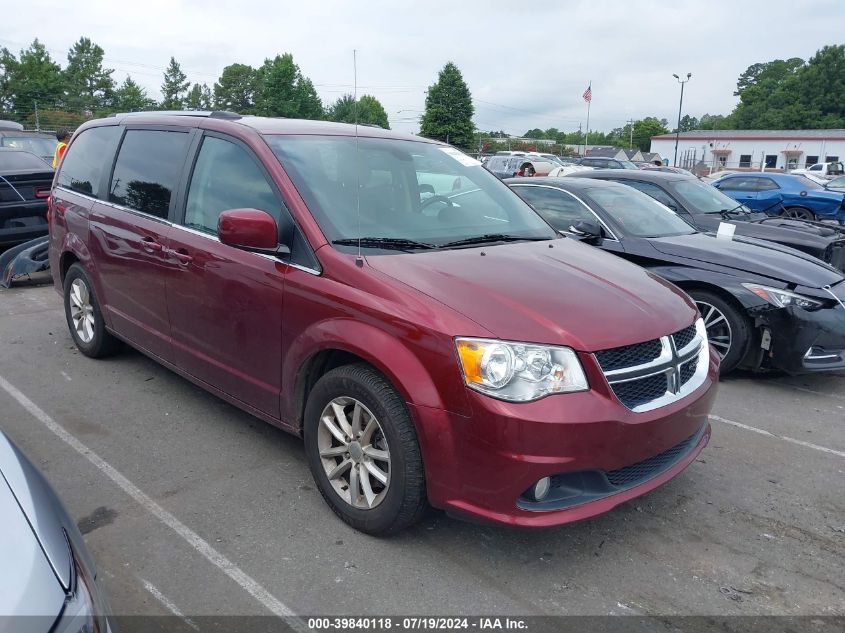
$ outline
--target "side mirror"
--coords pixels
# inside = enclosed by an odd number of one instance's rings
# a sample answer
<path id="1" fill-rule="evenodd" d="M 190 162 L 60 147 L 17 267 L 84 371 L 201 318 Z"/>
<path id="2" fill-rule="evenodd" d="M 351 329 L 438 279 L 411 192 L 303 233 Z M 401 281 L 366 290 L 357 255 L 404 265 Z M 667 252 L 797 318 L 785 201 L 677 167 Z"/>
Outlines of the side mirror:
<path id="1" fill-rule="evenodd" d="M 218 236 L 221 243 L 247 251 L 277 256 L 290 255 L 290 250 L 287 246 L 278 244 L 278 228 L 275 220 L 266 212 L 258 209 L 244 208 L 224 211 L 220 216 L 218 222 Z"/>
<path id="2" fill-rule="evenodd" d="M 569 231 L 583 240 L 587 241 L 601 238 L 602 233 L 600 225 L 595 222 L 583 220 L 569 226 Z"/>
<path id="3" fill-rule="evenodd" d="M 678 207 L 674 204 L 670 204 L 672 203 L 666 205 L 668 208 L 677 214 L 679 211 Z"/>
<path id="4" fill-rule="evenodd" d="M 434 196 L 436 192 L 434 186 L 430 184 L 419 184 L 419 193 L 421 194 L 428 193 Z"/>

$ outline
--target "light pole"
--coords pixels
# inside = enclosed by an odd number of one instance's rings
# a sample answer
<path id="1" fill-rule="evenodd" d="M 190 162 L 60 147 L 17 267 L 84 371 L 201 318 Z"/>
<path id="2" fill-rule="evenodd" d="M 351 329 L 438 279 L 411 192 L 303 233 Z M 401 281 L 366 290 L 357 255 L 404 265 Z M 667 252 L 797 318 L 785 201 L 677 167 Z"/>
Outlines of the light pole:
<path id="1" fill-rule="evenodd" d="M 679 139 L 681 120 L 683 102 L 684 84 L 691 79 L 691 73 L 687 73 L 685 80 L 682 80 L 677 74 L 673 74 L 673 77 L 680 83 L 681 87 L 678 121 L 676 132 L 676 139 L 673 166 L 678 167 L 677 159 Z"/>

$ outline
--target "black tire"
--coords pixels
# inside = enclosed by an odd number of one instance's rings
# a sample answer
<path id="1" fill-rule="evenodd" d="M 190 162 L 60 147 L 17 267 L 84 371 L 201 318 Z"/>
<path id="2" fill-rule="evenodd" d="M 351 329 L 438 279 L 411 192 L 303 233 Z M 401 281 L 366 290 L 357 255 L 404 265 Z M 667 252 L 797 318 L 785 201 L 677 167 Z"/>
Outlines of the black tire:
<path id="1" fill-rule="evenodd" d="M 102 358 L 113 354 L 121 348 L 121 342 L 106 330 L 101 310 L 90 279 L 82 266 L 78 263 L 74 263 L 68 270 L 63 283 L 63 292 L 66 320 L 72 337 L 79 350 L 85 355 L 92 358 Z M 89 295 L 89 301 L 93 318 L 92 337 L 88 342 L 82 339 L 74 326 L 71 308 L 71 292 L 74 284 L 77 280 L 87 288 Z"/>
<path id="2" fill-rule="evenodd" d="M 708 337 L 716 350 L 722 355 L 720 374 L 724 375 L 735 369 L 747 354 L 751 338 L 751 326 L 748 319 L 734 304 L 715 293 L 703 290 L 691 290 L 689 294 L 697 304 L 707 327 L 708 319 L 708 305 L 723 315 L 730 329 L 730 343 L 726 353 L 719 344 L 724 342 L 715 338 L 716 328 L 708 328 Z M 712 318 L 717 318 L 714 312 Z"/>
<path id="3" fill-rule="evenodd" d="M 333 369 L 320 378 L 311 391 L 306 405 L 304 423 L 304 444 L 309 467 L 322 496 L 337 516 L 357 530 L 373 535 L 384 535 L 397 532 L 417 522 L 422 516 L 427 506 L 424 472 L 419 444 L 414 426 L 403 400 L 384 376 L 367 364 L 352 364 Z M 369 508 L 357 508 L 341 497 L 330 482 L 320 454 L 318 436 L 323 412 L 336 398 L 351 398 L 363 404 L 375 416 L 390 454 L 389 483 L 379 504 Z"/>
<path id="4" fill-rule="evenodd" d="M 812 221 L 816 219 L 815 213 L 803 207 L 785 207 L 780 215 L 783 217 L 794 219 L 808 220 Z"/>

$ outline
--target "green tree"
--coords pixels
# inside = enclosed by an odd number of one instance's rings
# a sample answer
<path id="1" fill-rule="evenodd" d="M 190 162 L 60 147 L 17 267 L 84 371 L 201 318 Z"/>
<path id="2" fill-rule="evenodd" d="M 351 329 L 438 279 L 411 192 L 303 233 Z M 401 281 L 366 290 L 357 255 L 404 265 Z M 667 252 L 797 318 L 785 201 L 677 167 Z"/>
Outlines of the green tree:
<path id="1" fill-rule="evenodd" d="M 543 139 L 547 138 L 544 131 L 538 128 L 534 128 L 529 130 L 524 133 L 523 137 L 533 139 Z"/>
<path id="2" fill-rule="evenodd" d="M 68 62 L 63 74 L 66 106 L 73 111 L 95 111 L 103 109 L 109 105 L 115 85 L 114 81 L 111 76 L 114 70 L 103 68 L 104 51 L 100 46 L 93 43 L 89 38 L 81 37 L 72 47 L 68 54 Z"/>
<path id="3" fill-rule="evenodd" d="M 18 63 L 16 58 L 6 47 L 0 48 L 0 112 L 6 113 L 11 112 L 14 105 L 14 96 L 11 86 L 13 80 L 13 76 L 17 68 Z"/>
<path id="4" fill-rule="evenodd" d="M 147 96 L 146 92 L 142 87 L 132 80 L 131 76 L 127 76 L 123 83 L 114 91 L 112 102 L 112 110 L 120 112 L 128 112 L 149 110 L 154 109 L 157 105 L 155 101 Z"/>
<path id="5" fill-rule="evenodd" d="M 168 67 L 164 74 L 164 81 L 161 87 L 162 98 L 161 107 L 166 110 L 181 110 L 184 105 L 185 96 L 191 83 L 187 81 L 187 77 L 174 57 L 171 57 Z"/>
<path id="6" fill-rule="evenodd" d="M 213 88 L 214 96 L 214 103 L 216 108 L 235 112 L 242 114 L 249 114 L 253 112 L 255 105 L 255 95 L 257 75 L 257 71 L 249 65 L 237 63 L 225 67 Z"/>
<path id="7" fill-rule="evenodd" d="M 346 94 L 341 97 L 326 110 L 326 118 L 331 121 L 350 123 L 356 122 L 363 124 L 377 125 L 389 130 L 389 124 L 387 114 L 382 105 L 374 96 L 364 95 L 358 99 L 357 105 L 353 95 Z"/>
<path id="8" fill-rule="evenodd" d="M 472 121 L 474 109 L 470 92 L 459 70 L 455 64 L 448 62 L 439 73 L 437 81 L 428 88 L 424 113 L 421 120 L 420 134 L 426 137 L 443 141 L 467 149 L 472 149 L 475 127 Z"/>
<path id="9" fill-rule="evenodd" d="M 668 131 L 666 119 L 658 119 L 655 117 L 647 117 L 643 119 L 635 121 L 633 125 L 633 138 L 634 146 L 643 151 L 650 151 L 651 137 L 657 135 L 666 134 Z"/>
<path id="10" fill-rule="evenodd" d="M 184 101 L 184 105 L 187 110 L 211 110 L 213 107 L 213 100 L 211 91 L 206 84 L 198 84 L 193 84 Z"/>
<path id="11" fill-rule="evenodd" d="M 696 117 L 688 115 L 684 115 L 681 119 L 680 124 L 680 131 L 683 132 L 691 131 L 695 130 L 699 128 L 699 121 Z"/>
<path id="12" fill-rule="evenodd" d="M 321 119 L 324 114 L 322 104 L 310 79 L 302 75 L 291 54 L 286 53 L 271 59 L 267 59 L 257 73 L 257 83 L 255 93 L 255 113 L 264 116 L 270 116 L 311 119 Z"/>
<path id="13" fill-rule="evenodd" d="M 36 38 L 28 49 L 21 51 L 18 61 L 14 63 L 8 81 L 7 89 L 11 97 L 12 109 L 19 118 L 33 112 L 36 106 L 41 109 L 54 108 L 63 101 L 63 80 L 60 66 L 54 62 L 44 46 Z"/>

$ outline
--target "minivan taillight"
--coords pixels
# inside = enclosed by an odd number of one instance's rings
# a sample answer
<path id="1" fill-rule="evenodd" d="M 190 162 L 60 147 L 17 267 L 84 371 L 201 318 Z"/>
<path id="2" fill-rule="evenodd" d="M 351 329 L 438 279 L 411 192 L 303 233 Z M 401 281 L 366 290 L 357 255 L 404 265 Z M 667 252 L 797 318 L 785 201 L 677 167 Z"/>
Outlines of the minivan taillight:
<path id="1" fill-rule="evenodd" d="M 34 193 L 35 197 L 40 199 L 49 198 L 50 194 L 50 187 L 34 187 Z"/>
<path id="2" fill-rule="evenodd" d="M 52 200 L 52 196 L 48 195 L 47 198 L 47 207 L 46 216 L 48 228 L 48 233 L 51 228 L 51 222 Z"/>

